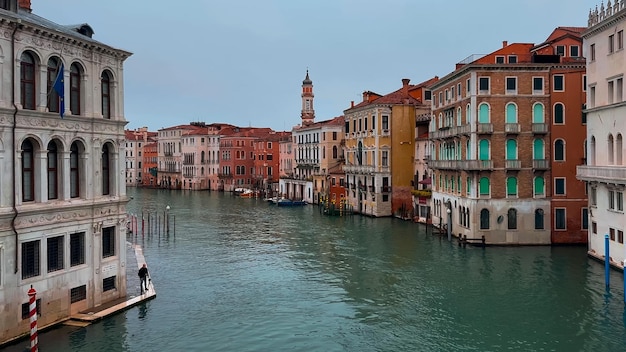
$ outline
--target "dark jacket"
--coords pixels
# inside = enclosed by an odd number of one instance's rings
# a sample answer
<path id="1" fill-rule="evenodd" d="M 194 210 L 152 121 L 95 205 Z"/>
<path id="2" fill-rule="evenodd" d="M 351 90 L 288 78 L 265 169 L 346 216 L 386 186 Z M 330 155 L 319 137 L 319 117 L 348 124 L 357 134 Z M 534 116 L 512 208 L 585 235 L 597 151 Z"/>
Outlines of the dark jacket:
<path id="1" fill-rule="evenodd" d="M 148 269 L 145 267 L 143 267 L 139 269 L 138 276 L 141 278 L 143 278 L 147 276 L 148 274 Z"/>

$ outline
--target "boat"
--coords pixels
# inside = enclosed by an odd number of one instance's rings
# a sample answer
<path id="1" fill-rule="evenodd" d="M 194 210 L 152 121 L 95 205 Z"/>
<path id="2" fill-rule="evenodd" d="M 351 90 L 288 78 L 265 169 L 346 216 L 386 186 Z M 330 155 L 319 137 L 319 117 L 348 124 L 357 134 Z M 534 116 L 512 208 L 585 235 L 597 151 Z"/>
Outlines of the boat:
<path id="1" fill-rule="evenodd" d="M 245 189 L 245 190 L 240 193 L 239 192 L 239 197 L 246 198 L 253 198 L 256 196 L 255 191 L 254 191 L 250 189 Z"/>
<path id="2" fill-rule="evenodd" d="M 294 200 L 283 198 L 284 199 L 279 199 L 276 203 L 276 205 L 280 207 L 281 206 L 285 207 L 300 206 L 306 205 L 307 203 L 303 200 L 296 201 Z"/>

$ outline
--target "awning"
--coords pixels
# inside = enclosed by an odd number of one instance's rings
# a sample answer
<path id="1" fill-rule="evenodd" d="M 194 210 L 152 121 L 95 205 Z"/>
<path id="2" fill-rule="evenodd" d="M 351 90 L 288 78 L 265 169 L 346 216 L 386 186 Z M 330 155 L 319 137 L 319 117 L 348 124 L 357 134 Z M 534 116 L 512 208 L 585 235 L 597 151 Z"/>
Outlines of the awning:
<path id="1" fill-rule="evenodd" d="M 418 182 L 419 184 L 430 185 L 431 183 L 431 178 L 427 178 L 425 179 L 424 179 Z"/>

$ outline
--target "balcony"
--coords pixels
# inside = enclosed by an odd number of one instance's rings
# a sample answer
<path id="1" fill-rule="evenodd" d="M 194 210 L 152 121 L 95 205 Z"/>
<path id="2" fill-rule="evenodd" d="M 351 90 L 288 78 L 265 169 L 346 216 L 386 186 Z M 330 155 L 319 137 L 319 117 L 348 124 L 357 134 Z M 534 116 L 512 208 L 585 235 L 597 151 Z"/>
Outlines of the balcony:
<path id="1" fill-rule="evenodd" d="M 449 170 L 457 170 L 461 169 L 463 161 L 457 160 L 428 160 L 428 167 L 432 169 Z"/>
<path id="2" fill-rule="evenodd" d="M 477 128 L 477 133 L 482 134 L 492 134 L 493 132 L 493 124 L 489 123 L 478 123 Z"/>
<path id="3" fill-rule="evenodd" d="M 493 169 L 493 161 L 491 160 L 465 160 L 467 161 L 463 161 L 464 165 L 463 169 L 465 170 L 476 171 L 489 171 Z"/>
<path id="4" fill-rule="evenodd" d="M 548 132 L 548 125 L 545 123 L 532 123 L 532 132 L 535 134 L 547 134 Z"/>
<path id="5" fill-rule="evenodd" d="M 533 169 L 536 170 L 548 170 L 549 168 L 549 161 L 545 159 L 533 159 Z"/>
<path id="6" fill-rule="evenodd" d="M 471 126 L 468 124 L 465 125 L 449 127 L 443 127 L 436 131 L 430 132 L 430 138 L 435 139 L 441 139 L 460 135 L 461 134 L 469 134 L 471 130 Z"/>
<path id="7" fill-rule="evenodd" d="M 520 124 L 516 123 L 506 123 L 505 126 L 505 133 L 510 134 L 519 134 L 520 132 Z"/>
<path id="8" fill-rule="evenodd" d="M 626 166 L 597 166 L 581 165 L 577 167 L 577 179 L 584 181 L 592 181 L 612 183 L 619 184 L 626 184 Z"/>
<path id="9" fill-rule="evenodd" d="M 519 160 L 505 160 L 505 168 L 509 170 L 520 170 L 521 168 L 521 161 Z"/>

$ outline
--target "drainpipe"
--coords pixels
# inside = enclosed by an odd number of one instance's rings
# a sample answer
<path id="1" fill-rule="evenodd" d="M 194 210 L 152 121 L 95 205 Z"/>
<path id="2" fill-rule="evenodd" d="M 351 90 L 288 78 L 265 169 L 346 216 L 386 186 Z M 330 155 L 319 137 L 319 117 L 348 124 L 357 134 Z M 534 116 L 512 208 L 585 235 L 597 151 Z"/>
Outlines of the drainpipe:
<path id="1" fill-rule="evenodd" d="M 14 273 L 18 274 L 18 257 L 19 249 L 18 251 L 19 244 L 17 231 L 15 227 L 15 221 L 18 215 L 18 211 L 16 207 L 17 199 L 17 190 L 15 190 L 16 182 L 16 167 L 15 158 L 17 150 L 16 139 L 16 119 L 18 111 L 18 107 L 15 103 L 15 59 L 15 34 L 22 20 L 18 19 L 17 22 L 13 22 L 14 27 L 11 39 L 11 54 L 10 58 L 12 63 L 11 68 L 11 82 L 12 86 L 11 93 L 11 99 L 14 109 L 13 115 L 12 136 L 12 152 L 13 150 L 12 159 L 12 178 L 13 200 L 13 210 L 14 214 L 11 223 L 11 228 L 13 232 L 15 240 L 15 266 Z"/>

